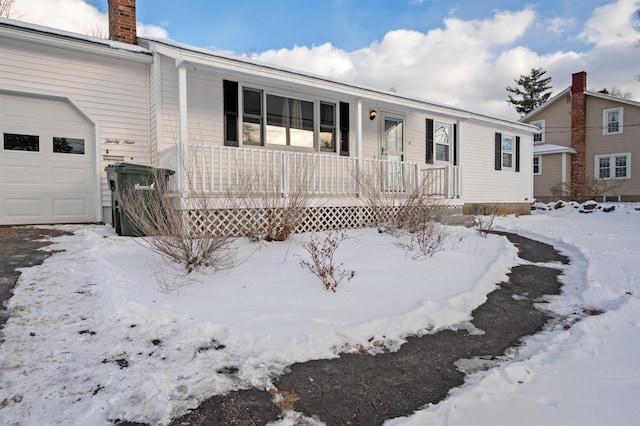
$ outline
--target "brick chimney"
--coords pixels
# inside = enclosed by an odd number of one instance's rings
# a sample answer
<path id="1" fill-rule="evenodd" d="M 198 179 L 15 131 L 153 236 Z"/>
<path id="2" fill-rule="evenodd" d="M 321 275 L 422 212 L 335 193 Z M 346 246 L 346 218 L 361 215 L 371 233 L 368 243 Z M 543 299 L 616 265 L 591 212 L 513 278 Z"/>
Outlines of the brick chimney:
<path id="1" fill-rule="evenodd" d="M 571 188 L 572 196 L 575 200 L 580 202 L 584 201 L 585 195 L 586 167 L 586 94 L 585 96 L 587 74 L 583 71 L 572 74 L 571 98 L 572 102 L 571 115 L 571 147 L 575 149 L 576 153 L 571 158 Z"/>
<path id="2" fill-rule="evenodd" d="M 136 27 L 136 7 L 135 0 L 108 0 L 109 32 L 109 39 L 116 41 L 132 44 L 137 44 Z"/>

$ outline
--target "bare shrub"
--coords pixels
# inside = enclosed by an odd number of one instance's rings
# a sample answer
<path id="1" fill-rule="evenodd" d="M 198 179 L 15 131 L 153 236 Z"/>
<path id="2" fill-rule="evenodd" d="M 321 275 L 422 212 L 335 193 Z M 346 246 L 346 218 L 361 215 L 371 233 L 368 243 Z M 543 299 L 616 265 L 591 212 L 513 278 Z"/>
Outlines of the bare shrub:
<path id="1" fill-rule="evenodd" d="M 431 257 L 436 253 L 444 250 L 444 244 L 449 234 L 445 226 L 438 222 L 434 221 L 428 221 L 420 224 L 419 228 L 409 232 L 406 238 L 399 240 L 398 245 L 410 252 L 418 252 L 412 258 L 416 259 L 422 257 Z"/>
<path id="2" fill-rule="evenodd" d="M 618 195 L 620 191 L 629 181 L 612 179 L 588 178 L 585 181 L 581 195 L 577 188 L 568 183 L 557 183 L 550 188 L 551 194 L 558 199 L 568 201 L 576 201 L 580 203 L 589 200 L 597 200 L 601 201 L 607 195 Z"/>
<path id="3" fill-rule="evenodd" d="M 477 214 L 474 218 L 474 227 L 481 237 L 486 238 L 493 228 L 496 217 L 497 216 L 501 215 L 502 211 L 500 204 L 488 204 L 482 213 L 483 214 Z"/>
<path id="4" fill-rule="evenodd" d="M 313 176 L 313 166 L 307 163 L 302 164 L 302 160 L 294 157 L 293 164 L 288 164 L 278 169 L 270 168 L 266 165 L 259 167 L 253 166 L 241 173 L 237 173 L 235 186 L 227 189 L 227 198 L 232 204 L 231 208 L 245 210 L 249 219 L 245 227 L 245 232 L 249 238 L 256 240 L 277 241 L 283 241 L 289 238 L 300 224 L 311 201 L 311 180 Z"/>
<path id="5" fill-rule="evenodd" d="M 208 198 L 202 194 L 190 198 L 186 209 L 179 205 L 181 199 L 168 191 L 166 173 L 163 169 L 152 169 L 152 171 L 142 184 L 132 184 L 125 180 L 120 189 L 120 206 L 133 226 L 135 234 L 141 237 L 152 251 L 171 261 L 176 262 L 183 267 L 187 274 L 202 268 L 210 267 L 216 270 L 232 267 L 234 263 L 234 254 L 230 238 L 225 235 L 208 232 L 203 228 L 193 225 L 188 219 L 189 211 L 210 209 Z"/>
<path id="6" fill-rule="evenodd" d="M 355 271 L 342 269 L 343 264 L 336 265 L 334 258 L 335 252 L 340 244 L 347 238 L 346 234 L 342 231 L 329 231 L 322 237 L 313 234 L 310 242 L 302 245 L 311 257 L 310 261 L 301 258 L 300 264 L 303 269 L 307 269 L 319 278 L 327 290 L 335 292 L 342 279 L 347 278 L 349 282 L 355 275 Z"/>
<path id="7" fill-rule="evenodd" d="M 371 210 L 379 230 L 394 232 L 399 239 L 397 244 L 408 251 L 417 252 L 414 258 L 423 256 L 430 257 L 437 252 L 444 250 L 444 243 L 448 234 L 446 227 L 439 222 L 443 211 L 442 200 L 431 194 L 432 185 L 426 175 L 418 183 L 389 185 L 385 184 L 384 168 L 380 167 L 362 177 L 360 181 L 363 197 Z M 402 230 L 407 233 L 398 232 Z"/>
<path id="8" fill-rule="evenodd" d="M 424 228 L 424 224 L 428 222 L 441 219 L 442 206 L 443 200 L 433 195 L 431 190 L 433 185 L 425 175 L 419 182 L 404 182 L 402 178 L 408 175 L 405 165 L 399 163 L 395 172 L 396 178 L 389 182 L 389 173 L 382 162 L 378 167 L 371 168 L 359 176 L 358 183 L 363 200 L 371 212 L 373 217 L 372 225 L 376 226 L 382 231 L 391 231 L 401 229 L 406 229 L 410 231 L 416 231 Z"/>

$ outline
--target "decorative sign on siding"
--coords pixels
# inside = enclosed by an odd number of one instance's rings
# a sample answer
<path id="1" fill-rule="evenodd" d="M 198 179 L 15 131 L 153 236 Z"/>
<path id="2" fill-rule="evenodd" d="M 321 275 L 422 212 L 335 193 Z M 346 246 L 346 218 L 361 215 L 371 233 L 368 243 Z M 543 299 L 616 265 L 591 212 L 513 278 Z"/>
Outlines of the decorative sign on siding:
<path id="1" fill-rule="evenodd" d="M 121 145 L 119 144 L 126 145 L 135 145 L 136 143 L 135 141 L 128 139 L 127 139 L 106 138 L 104 142 L 105 144 L 114 145 Z"/>

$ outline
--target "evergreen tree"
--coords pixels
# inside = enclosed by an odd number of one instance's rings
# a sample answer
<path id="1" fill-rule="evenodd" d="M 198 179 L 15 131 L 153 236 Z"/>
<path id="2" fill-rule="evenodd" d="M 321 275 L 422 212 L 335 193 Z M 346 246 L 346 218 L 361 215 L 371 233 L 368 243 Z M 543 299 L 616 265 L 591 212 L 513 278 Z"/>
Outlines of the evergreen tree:
<path id="1" fill-rule="evenodd" d="M 507 86 L 506 90 L 511 93 L 508 97 L 507 102 L 511 103 L 519 114 L 525 115 L 532 111 L 547 101 L 551 94 L 551 77 L 543 78 L 547 71 L 540 68 L 531 70 L 529 75 L 521 75 L 518 80 L 514 80 L 518 86 L 514 87 Z M 521 99 L 514 97 L 514 95 L 522 98 Z"/>

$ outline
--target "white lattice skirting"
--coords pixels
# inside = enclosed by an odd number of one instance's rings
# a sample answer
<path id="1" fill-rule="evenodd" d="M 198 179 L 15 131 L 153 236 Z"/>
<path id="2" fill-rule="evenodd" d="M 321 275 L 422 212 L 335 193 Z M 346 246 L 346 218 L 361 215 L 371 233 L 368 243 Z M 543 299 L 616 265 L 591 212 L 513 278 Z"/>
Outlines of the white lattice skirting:
<path id="1" fill-rule="evenodd" d="M 284 209 L 248 208 L 226 209 L 185 210 L 188 225 L 197 232 L 209 235 L 224 235 L 231 236 L 264 235 L 267 231 L 268 224 L 284 220 L 283 215 Z M 382 207 L 374 209 L 367 206 L 324 206 L 320 207 L 308 207 L 300 210 L 301 217 L 293 233 L 311 232 L 329 230 L 362 228 L 378 223 L 381 217 L 392 218 L 397 215 L 399 207 Z M 459 213 L 459 209 L 453 209 L 443 206 L 442 210 L 448 210 L 447 215 Z M 291 214 L 290 210 L 287 214 Z"/>

